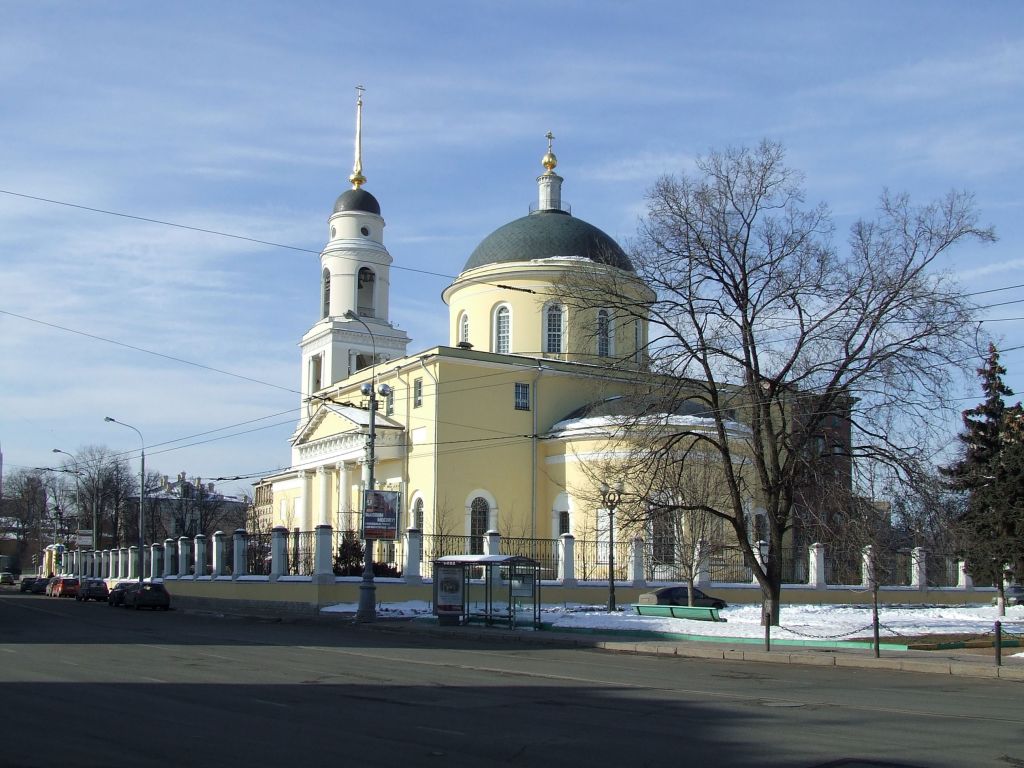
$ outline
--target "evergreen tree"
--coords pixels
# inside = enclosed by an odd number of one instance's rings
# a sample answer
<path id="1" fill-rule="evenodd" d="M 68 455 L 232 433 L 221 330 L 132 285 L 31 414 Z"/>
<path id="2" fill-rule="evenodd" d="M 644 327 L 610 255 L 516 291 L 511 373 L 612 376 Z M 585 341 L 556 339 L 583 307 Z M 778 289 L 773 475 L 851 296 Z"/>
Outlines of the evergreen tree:
<path id="1" fill-rule="evenodd" d="M 952 486 L 968 493 L 967 509 L 958 522 L 960 548 L 965 557 L 968 571 L 978 582 L 998 585 L 1001 597 L 1004 578 L 1008 575 L 1017 579 L 1024 577 L 1024 410 L 1019 402 L 1007 407 L 1003 398 L 1014 394 L 1001 380 L 1007 370 L 1000 364 L 997 348 L 990 343 L 984 367 L 978 370 L 985 398 L 981 404 L 963 412 L 964 431 L 958 436 L 964 449 L 962 458 L 943 471 Z"/>

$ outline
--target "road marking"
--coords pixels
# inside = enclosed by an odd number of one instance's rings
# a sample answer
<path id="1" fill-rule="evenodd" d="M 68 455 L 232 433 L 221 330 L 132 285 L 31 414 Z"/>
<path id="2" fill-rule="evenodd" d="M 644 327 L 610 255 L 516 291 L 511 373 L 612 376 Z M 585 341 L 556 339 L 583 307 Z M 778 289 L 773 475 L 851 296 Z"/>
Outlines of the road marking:
<path id="1" fill-rule="evenodd" d="M 467 733 L 463 732 L 422 726 L 416 726 L 416 730 L 425 731 L 445 735 L 452 736 L 465 737 Z"/>

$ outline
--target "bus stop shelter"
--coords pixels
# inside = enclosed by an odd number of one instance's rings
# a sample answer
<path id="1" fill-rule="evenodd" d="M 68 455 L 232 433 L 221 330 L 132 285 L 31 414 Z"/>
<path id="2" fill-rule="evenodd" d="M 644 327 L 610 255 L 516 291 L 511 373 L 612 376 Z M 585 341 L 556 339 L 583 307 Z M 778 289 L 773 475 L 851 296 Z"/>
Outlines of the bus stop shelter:
<path id="1" fill-rule="evenodd" d="M 466 624 L 470 619 L 482 619 L 487 625 L 507 621 L 509 628 L 515 628 L 518 614 L 529 607 L 530 625 L 534 628 L 540 628 L 540 565 L 538 561 L 519 555 L 482 555 L 465 554 L 444 556 L 433 561 L 434 571 L 433 593 L 434 611 L 442 625 Z M 473 598 L 482 593 L 483 601 Z"/>

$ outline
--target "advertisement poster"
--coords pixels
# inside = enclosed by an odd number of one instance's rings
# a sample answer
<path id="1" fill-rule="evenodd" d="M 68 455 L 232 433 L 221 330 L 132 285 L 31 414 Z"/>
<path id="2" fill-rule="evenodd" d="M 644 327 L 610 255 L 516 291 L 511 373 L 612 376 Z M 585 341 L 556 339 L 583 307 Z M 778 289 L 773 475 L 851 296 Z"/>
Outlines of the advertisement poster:
<path id="1" fill-rule="evenodd" d="M 379 540 L 397 540 L 399 533 L 399 526 L 400 494 L 396 491 L 374 491 L 364 491 L 363 526 L 363 538 Z"/>
<path id="2" fill-rule="evenodd" d="M 437 614 L 461 614 L 463 610 L 463 570 L 461 566 L 438 566 L 435 575 L 437 582 L 437 603 L 436 608 Z"/>

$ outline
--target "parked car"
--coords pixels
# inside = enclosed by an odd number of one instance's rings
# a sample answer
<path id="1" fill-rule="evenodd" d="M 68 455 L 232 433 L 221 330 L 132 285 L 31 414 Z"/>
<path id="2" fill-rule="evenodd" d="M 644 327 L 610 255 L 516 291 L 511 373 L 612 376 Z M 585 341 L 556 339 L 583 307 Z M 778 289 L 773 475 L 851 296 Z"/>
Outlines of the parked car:
<path id="1" fill-rule="evenodd" d="M 33 587 L 38 580 L 38 576 L 23 576 L 20 582 L 20 587 L 19 585 L 20 592 L 31 592 Z"/>
<path id="2" fill-rule="evenodd" d="M 81 585 L 76 596 L 76 600 L 83 601 L 93 600 L 100 601 L 108 601 L 109 590 L 105 581 L 98 579 L 86 579 Z"/>
<path id="3" fill-rule="evenodd" d="M 72 577 L 62 577 L 52 589 L 51 594 L 57 597 L 76 597 L 79 587 L 79 579 Z"/>
<path id="4" fill-rule="evenodd" d="M 1004 593 L 1006 602 L 1006 606 L 1024 605 L 1024 586 L 1020 585 L 1009 585 L 1004 588 Z M 996 605 L 998 601 L 998 595 L 992 599 L 992 604 Z"/>
<path id="5" fill-rule="evenodd" d="M 13 573 L 7 572 L 0 572 L 0 585 L 15 585 L 15 578 Z"/>
<path id="6" fill-rule="evenodd" d="M 169 610 L 170 604 L 170 595 L 162 583 L 145 583 L 140 586 L 136 583 L 130 588 L 126 590 L 124 597 L 124 606 L 138 610 L 144 607 L 155 609 Z"/>
<path id="7" fill-rule="evenodd" d="M 122 606 L 124 603 L 125 593 L 128 588 L 137 584 L 137 582 L 129 581 L 120 581 L 110 590 L 107 599 L 108 606 Z"/>
<path id="8" fill-rule="evenodd" d="M 30 590 L 32 594 L 46 594 L 50 584 L 50 579 L 46 577 L 37 577 L 34 582 Z"/>
<path id="9" fill-rule="evenodd" d="M 640 595 L 639 602 L 643 604 L 671 605 L 684 606 L 690 605 L 688 595 L 688 588 L 685 584 L 677 586 L 666 587 Z M 700 607 L 723 608 L 727 607 L 726 601 L 708 594 L 695 587 L 693 591 L 694 595 L 693 605 Z"/>
<path id="10" fill-rule="evenodd" d="M 54 596 L 54 590 L 59 582 L 61 577 L 55 576 L 51 576 L 48 581 L 46 587 L 45 592 L 47 596 Z"/>

